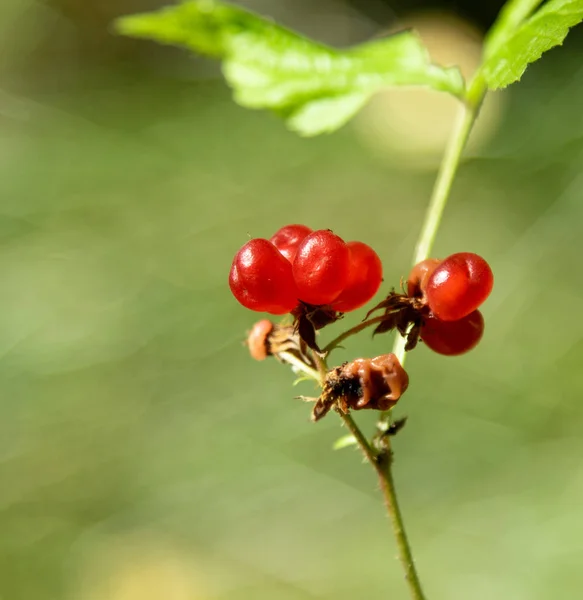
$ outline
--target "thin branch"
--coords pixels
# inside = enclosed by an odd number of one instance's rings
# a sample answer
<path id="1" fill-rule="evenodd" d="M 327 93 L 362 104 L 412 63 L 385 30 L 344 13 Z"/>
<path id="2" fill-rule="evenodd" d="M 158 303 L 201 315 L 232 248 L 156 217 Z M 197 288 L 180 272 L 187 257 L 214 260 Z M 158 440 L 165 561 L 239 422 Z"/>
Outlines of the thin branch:
<path id="1" fill-rule="evenodd" d="M 377 455 L 360 429 L 350 414 L 344 413 L 339 410 L 337 411 L 344 423 L 356 440 L 366 458 L 376 470 Z"/>
<path id="2" fill-rule="evenodd" d="M 356 440 L 365 457 L 377 473 L 380 486 L 396 540 L 398 549 L 399 559 L 403 567 L 410 590 L 412 600 L 425 600 L 419 577 L 415 568 L 412 552 L 405 529 L 403 518 L 398 503 L 396 490 L 392 474 L 392 454 L 389 446 L 379 454 L 370 444 L 350 414 L 346 414 L 337 409 L 337 411 L 344 423 Z M 388 438 L 385 437 L 385 443 L 388 444 Z"/>
<path id="3" fill-rule="evenodd" d="M 301 360 L 291 353 L 284 351 L 280 351 L 277 355 L 281 360 L 287 363 L 293 367 L 298 371 L 302 372 L 310 378 L 320 382 L 320 375 L 318 371 L 309 366 Z"/>
<path id="4" fill-rule="evenodd" d="M 335 338 L 324 347 L 323 353 L 327 354 L 337 347 L 346 339 L 351 336 L 356 334 L 372 325 L 379 323 L 384 320 L 387 316 L 382 315 L 368 320 L 364 321 L 357 325 L 347 330 Z"/>
<path id="5" fill-rule="evenodd" d="M 378 474 L 381 489 L 397 543 L 399 555 L 399 559 L 405 572 L 405 577 L 408 584 L 412 600 L 425 600 L 418 574 L 415 567 L 412 551 L 408 539 L 404 526 L 404 520 L 398 502 L 396 490 L 392 474 L 392 451 L 389 449 L 380 456 L 375 465 Z"/>
<path id="6" fill-rule="evenodd" d="M 467 103 L 462 104 L 441 163 L 413 256 L 413 266 L 429 257 L 433 247 L 445 208 L 451 192 L 454 180 L 460 164 L 461 158 L 473 126 L 477 118 L 487 90 L 485 83 L 480 77 L 476 77 L 469 86 Z M 395 339 L 393 351 L 403 366 L 406 356 L 405 349 L 406 340 L 398 334 Z"/>

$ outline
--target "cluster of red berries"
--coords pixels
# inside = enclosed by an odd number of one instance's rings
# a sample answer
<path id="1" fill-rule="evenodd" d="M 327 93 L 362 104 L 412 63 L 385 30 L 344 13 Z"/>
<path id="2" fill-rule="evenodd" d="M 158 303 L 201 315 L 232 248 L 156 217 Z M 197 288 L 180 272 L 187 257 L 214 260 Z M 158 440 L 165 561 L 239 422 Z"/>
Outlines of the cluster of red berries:
<path id="1" fill-rule="evenodd" d="M 356 241 L 346 243 L 330 230 L 312 230 L 306 226 L 294 224 L 282 227 L 269 239 L 251 239 L 236 254 L 230 271 L 229 280 L 230 289 L 239 303 L 251 310 L 279 315 L 291 312 L 301 303 L 312 306 L 328 306 L 334 311 L 343 313 L 357 309 L 369 301 L 377 292 L 382 281 L 382 264 L 376 252 L 366 244 Z"/>
<path id="2" fill-rule="evenodd" d="M 464 252 L 454 254 L 443 260 L 427 259 L 417 264 L 410 273 L 407 284 L 407 292 L 410 297 L 421 299 L 425 303 L 430 312 L 423 317 L 420 329 L 420 337 L 427 346 L 436 352 L 445 355 L 458 355 L 466 352 L 475 347 L 482 337 L 484 329 L 484 319 L 478 308 L 488 298 L 493 286 L 493 273 L 487 262 L 476 254 Z"/>

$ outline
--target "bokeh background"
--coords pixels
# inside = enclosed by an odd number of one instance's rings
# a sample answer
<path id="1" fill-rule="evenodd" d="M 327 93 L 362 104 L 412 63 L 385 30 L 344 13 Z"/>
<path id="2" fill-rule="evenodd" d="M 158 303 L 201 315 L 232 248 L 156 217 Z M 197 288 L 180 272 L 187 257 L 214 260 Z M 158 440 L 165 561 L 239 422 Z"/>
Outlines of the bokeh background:
<path id="1" fill-rule="evenodd" d="M 301 222 L 369 242 L 384 259 L 387 290 L 406 274 L 453 109 L 450 99 L 426 92 L 394 92 L 377 96 L 357 120 L 334 135 L 308 140 L 295 137 L 272 116 L 236 107 L 214 63 L 150 43 L 116 38 L 107 29 L 114 16 L 160 6 L 160 0 L 1 0 L 0 19 L 0 600 L 271 600 L 408 597 L 374 476 L 354 448 L 333 452 L 330 446 L 343 432 L 334 414 L 316 425 L 309 423 L 309 408 L 292 397 L 313 391 L 308 383 L 292 389 L 292 373 L 275 362 L 252 363 L 241 341 L 256 318 L 236 304 L 225 285 L 232 255 L 250 237 L 269 237 L 282 223 Z M 580 598 L 583 587 L 583 268 L 583 38 L 576 29 L 566 43 L 529 69 L 522 83 L 491 97 L 455 187 L 437 243 L 436 256 L 467 249 L 484 255 L 494 268 L 497 285 L 485 308 L 486 336 L 476 351 L 453 360 L 419 347 L 408 360 L 411 386 L 395 413 L 410 420 L 395 442 L 395 475 L 418 566 L 429 598 L 538 600 Z M 253 0 L 244 4 L 332 45 L 349 45 L 398 27 L 417 25 L 438 60 L 462 63 L 467 72 L 479 57 L 479 38 L 492 21 L 502 2 L 420 2 L 317 0 Z M 392 338 L 361 335 L 336 360 L 388 352 Z M 358 414 L 360 423 L 371 431 L 374 415 Z"/>

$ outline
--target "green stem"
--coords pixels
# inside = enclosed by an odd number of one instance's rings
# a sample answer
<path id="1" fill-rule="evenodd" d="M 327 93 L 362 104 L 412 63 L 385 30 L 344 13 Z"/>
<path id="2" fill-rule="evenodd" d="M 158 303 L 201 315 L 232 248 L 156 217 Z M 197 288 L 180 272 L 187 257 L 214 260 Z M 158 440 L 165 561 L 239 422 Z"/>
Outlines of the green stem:
<path id="1" fill-rule="evenodd" d="M 377 473 L 380 486 L 397 544 L 399 559 L 403 567 L 411 596 L 412 600 L 425 600 L 419 577 L 416 570 L 411 549 L 405 529 L 404 522 L 398 503 L 396 490 L 392 475 L 392 453 L 389 446 L 379 454 L 375 451 L 351 416 L 338 410 L 337 411 L 346 426 L 352 434 L 367 460 L 374 468 Z"/>
<path id="2" fill-rule="evenodd" d="M 413 257 L 413 265 L 418 263 L 428 258 L 432 250 L 446 205 L 450 195 L 454 179 L 460 164 L 463 151 L 482 104 L 486 91 L 486 84 L 480 77 L 476 77 L 469 87 L 466 102 L 462 104 L 444 154 L 437 176 Z M 393 351 L 403 366 L 405 360 L 405 338 L 397 334 L 394 345 Z"/>
<path id="3" fill-rule="evenodd" d="M 286 351 L 282 351 L 278 353 L 278 357 L 283 361 L 294 367 L 296 370 L 300 371 L 306 375 L 310 378 L 315 380 L 320 383 L 321 380 L 320 373 L 311 367 L 291 353 Z"/>
<path id="4" fill-rule="evenodd" d="M 328 371 L 328 367 L 327 364 L 326 359 L 321 356 L 318 352 L 315 351 L 311 352 L 318 370 L 320 387 L 324 387 Z"/>
<path id="5" fill-rule="evenodd" d="M 349 337 L 358 333 L 368 327 L 375 324 L 382 322 L 387 316 L 382 315 L 368 320 L 366 320 L 355 326 L 347 330 L 335 338 L 324 347 L 323 352 L 325 354 L 327 354 L 340 345 L 343 341 Z"/>
<path id="6" fill-rule="evenodd" d="M 376 462 L 376 468 L 387 511 L 390 517 L 394 535 L 396 539 L 399 553 L 399 559 L 405 572 L 405 577 L 409 586 L 410 593 L 412 600 L 425 600 L 419 577 L 416 570 L 412 553 L 404 526 L 404 522 L 398 502 L 396 491 L 392 475 L 392 453 L 389 447 L 379 458 Z"/>
<path id="7" fill-rule="evenodd" d="M 376 468 L 377 458 L 375 452 L 365 436 L 360 429 L 350 414 L 344 413 L 337 409 L 338 413 L 346 426 L 350 431 L 361 449 L 367 460 Z"/>

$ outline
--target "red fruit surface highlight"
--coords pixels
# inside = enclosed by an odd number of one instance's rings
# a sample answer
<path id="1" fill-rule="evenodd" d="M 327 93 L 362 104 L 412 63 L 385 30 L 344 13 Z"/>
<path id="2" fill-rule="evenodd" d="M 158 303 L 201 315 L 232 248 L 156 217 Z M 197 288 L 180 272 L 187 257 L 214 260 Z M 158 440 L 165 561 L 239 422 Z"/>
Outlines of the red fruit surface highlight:
<path id="1" fill-rule="evenodd" d="M 282 255 L 292 263 L 296 255 L 298 247 L 302 240 L 314 230 L 304 225 L 298 224 L 291 224 L 281 228 L 268 240 L 280 251 Z"/>
<path id="2" fill-rule="evenodd" d="M 453 321 L 442 321 L 432 316 L 425 319 L 420 331 L 420 336 L 423 342 L 432 350 L 442 355 L 451 356 L 459 355 L 467 352 L 475 347 L 482 337 L 484 329 L 484 320 L 480 311 L 476 310 L 459 320 Z"/>
<path id="3" fill-rule="evenodd" d="M 442 261 L 441 259 L 429 258 L 418 263 L 412 268 L 407 281 L 407 295 L 410 297 L 423 298 L 426 293 L 427 283 L 433 272 Z"/>
<path id="4" fill-rule="evenodd" d="M 233 261 L 229 277 L 229 285 L 233 294 L 240 304 L 252 310 L 274 314 L 284 314 L 289 312 L 298 305 L 298 299 L 297 290 L 294 282 L 291 265 L 269 241 L 264 239 L 252 239 L 237 252 Z"/>
<path id="5" fill-rule="evenodd" d="M 435 316 L 444 321 L 454 321 L 462 318 L 474 311 L 484 302 L 491 292 L 493 285 L 493 274 L 487 262 L 481 257 L 475 254 L 465 252 L 451 255 L 442 261 L 433 272 L 427 283 L 426 294 L 428 305 Z"/>
<path id="6" fill-rule="evenodd" d="M 317 230 L 303 239 L 299 246 L 293 264 L 293 274 L 298 290 L 299 298 L 308 304 L 319 305 L 329 304 L 335 300 L 347 285 L 350 274 L 350 250 L 342 239 L 329 230 Z"/>
<path id="7" fill-rule="evenodd" d="M 340 312 L 347 312 L 359 308 L 368 302 L 377 292 L 382 282 L 382 263 L 376 252 L 368 245 L 359 241 L 347 242 L 350 253 L 350 267 L 348 283 L 332 305 L 333 309 Z"/>

